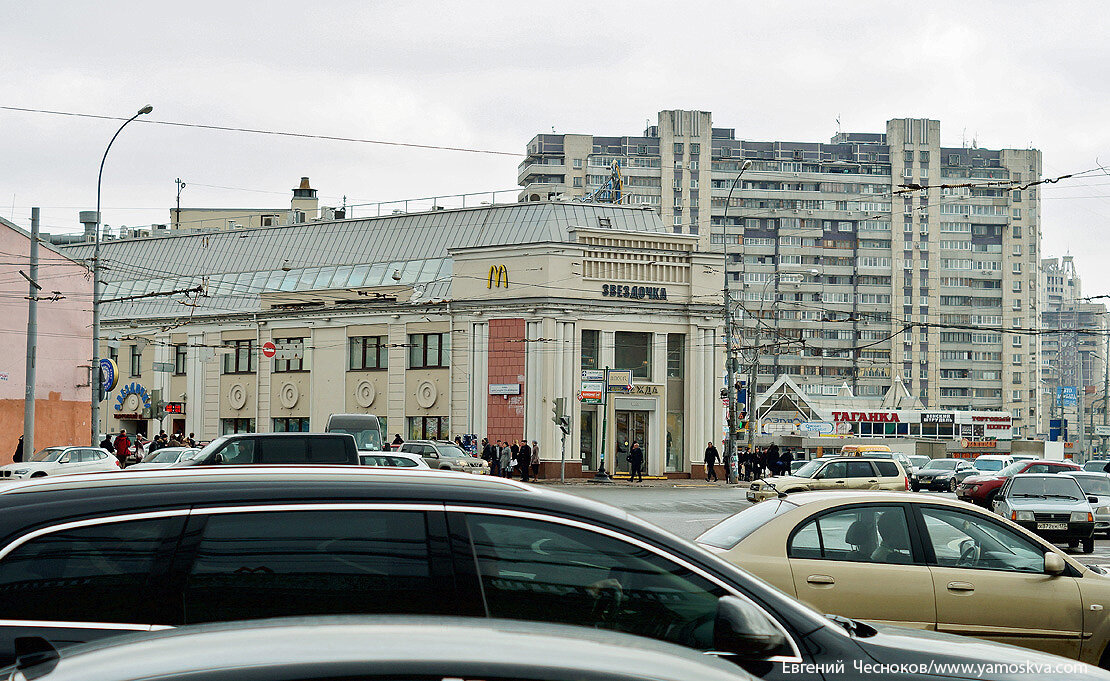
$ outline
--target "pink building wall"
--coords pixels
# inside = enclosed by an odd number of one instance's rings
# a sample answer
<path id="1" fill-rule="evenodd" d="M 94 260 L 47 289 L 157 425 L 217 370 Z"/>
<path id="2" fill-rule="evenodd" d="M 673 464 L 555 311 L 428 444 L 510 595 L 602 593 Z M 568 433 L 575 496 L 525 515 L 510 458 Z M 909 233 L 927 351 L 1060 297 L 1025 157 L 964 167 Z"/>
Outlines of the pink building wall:
<path id="1" fill-rule="evenodd" d="M 39 297 L 46 298 L 60 292 L 61 300 L 40 300 L 38 304 L 38 331 L 36 377 L 35 448 L 66 444 L 88 444 L 90 412 L 89 363 L 91 355 L 91 314 L 92 282 L 85 267 L 66 258 L 40 243 L 39 284 L 44 288 Z M 25 389 L 27 304 L 28 284 L 18 271 L 29 273 L 30 235 L 4 220 L 0 220 L 0 463 L 9 463 L 23 429 Z"/>
<path id="2" fill-rule="evenodd" d="M 526 344 L 522 342 L 525 337 L 525 321 L 522 317 L 514 319 L 489 319 L 488 360 L 488 380 L 490 384 L 507 384 L 518 383 L 523 386 L 525 378 Z M 487 431 L 485 435 L 492 443 L 499 439 L 508 442 L 524 439 L 524 394 L 513 396 L 489 395 L 487 405 Z"/>

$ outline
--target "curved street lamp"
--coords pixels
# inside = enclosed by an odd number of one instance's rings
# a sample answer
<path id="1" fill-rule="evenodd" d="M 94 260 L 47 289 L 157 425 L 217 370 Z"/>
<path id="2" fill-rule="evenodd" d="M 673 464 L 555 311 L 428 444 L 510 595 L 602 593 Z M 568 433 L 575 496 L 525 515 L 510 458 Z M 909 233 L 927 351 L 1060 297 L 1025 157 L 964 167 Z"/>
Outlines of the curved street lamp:
<path id="1" fill-rule="evenodd" d="M 94 283 L 93 297 L 92 362 L 91 373 L 91 445 L 95 447 L 99 445 L 99 408 L 101 396 L 101 379 L 99 341 L 100 329 L 100 313 L 101 283 L 100 274 L 101 191 L 103 170 L 107 156 L 115 140 L 126 126 L 140 116 L 151 113 L 154 108 L 150 105 L 146 105 L 130 118 L 125 121 L 112 137 L 106 148 L 98 171 L 95 227 L 94 240 L 93 285 Z"/>

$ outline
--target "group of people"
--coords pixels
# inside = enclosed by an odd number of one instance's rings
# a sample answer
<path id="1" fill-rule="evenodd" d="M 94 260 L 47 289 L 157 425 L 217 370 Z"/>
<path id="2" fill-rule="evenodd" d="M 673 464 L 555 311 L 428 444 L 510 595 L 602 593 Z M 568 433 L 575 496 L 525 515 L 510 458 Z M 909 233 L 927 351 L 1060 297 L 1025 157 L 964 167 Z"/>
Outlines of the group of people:
<path id="1" fill-rule="evenodd" d="M 748 481 L 757 480 L 768 475 L 773 476 L 789 474 L 794 457 L 790 449 L 786 448 L 781 451 L 775 443 L 766 448 L 761 447 L 746 449 L 738 453 L 737 472 L 741 480 Z M 706 474 L 706 481 L 719 481 L 715 468 L 718 462 L 723 463 L 727 482 L 733 482 L 730 457 L 727 452 L 723 460 L 713 442 L 709 442 L 705 451 L 704 459 Z"/>
<path id="2" fill-rule="evenodd" d="M 147 441 L 141 434 L 136 433 L 134 442 L 129 438 L 125 430 L 121 429 L 118 435 L 113 439 L 110 434 L 105 436 L 104 440 L 98 445 L 110 453 L 114 454 L 122 467 L 141 460 L 145 455 L 167 447 L 196 447 L 197 443 L 192 432 L 186 437 L 182 434 L 176 433 L 169 435 L 163 430 L 152 439 Z"/>
<path id="3" fill-rule="evenodd" d="M 491 475 L 512 478 L 514 471 L 519 471 L 520 479 L 525 482 L 539 478 L 540 461 L 538 443 L 533 439 L 530 444 L 527 440 L 513 440 L 511 444 L 507 441 L 497 440 L 492 444 L 487 437 L 481 440 L 481 458 L 489 463 Z"/>

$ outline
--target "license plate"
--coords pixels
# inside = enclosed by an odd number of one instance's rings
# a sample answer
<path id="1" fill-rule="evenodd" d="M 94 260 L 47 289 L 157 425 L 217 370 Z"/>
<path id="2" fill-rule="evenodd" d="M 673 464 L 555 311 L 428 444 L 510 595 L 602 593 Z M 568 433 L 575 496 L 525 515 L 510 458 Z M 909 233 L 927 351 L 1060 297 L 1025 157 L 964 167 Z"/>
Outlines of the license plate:
<path id="1" fill-rule="evenodd" d="M 1068 529 L 1067 523 L 1037 523 L 1036 528 L 1037 530 L 1054 531 L 1063 531 Z"/>

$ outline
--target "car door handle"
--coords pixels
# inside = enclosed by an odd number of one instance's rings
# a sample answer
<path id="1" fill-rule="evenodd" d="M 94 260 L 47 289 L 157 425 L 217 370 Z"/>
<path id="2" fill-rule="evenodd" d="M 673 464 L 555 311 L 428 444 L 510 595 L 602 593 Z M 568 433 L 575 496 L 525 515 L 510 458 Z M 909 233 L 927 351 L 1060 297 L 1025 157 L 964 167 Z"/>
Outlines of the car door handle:
<path id="1" fill-rule="evenodd" d="M 876 479 L 872 479 L 867 482 L 871 483 L 877 483 L 877 481 Z"/>
<path id="2" fill-rule="evenodd" d="M 838 480 L 834 483 L 837 484 L 841 485 L 846 484 L 846 480 Z"/>
<path id="3" fill-rule="evenodd" d="M 814 585 L 831 585 L 835 584 L 835 580 L 831 576 L 818 574 L 807 576 L 807 583 Z"/>
<path id="4" fill-rule="evenodd" d="M 964 592 L 970 592 L 975 590 L 973 583 L 954 581 L 947 584 L 947 589 L 951 591 Z"/>

